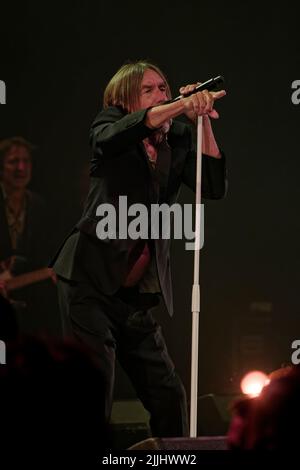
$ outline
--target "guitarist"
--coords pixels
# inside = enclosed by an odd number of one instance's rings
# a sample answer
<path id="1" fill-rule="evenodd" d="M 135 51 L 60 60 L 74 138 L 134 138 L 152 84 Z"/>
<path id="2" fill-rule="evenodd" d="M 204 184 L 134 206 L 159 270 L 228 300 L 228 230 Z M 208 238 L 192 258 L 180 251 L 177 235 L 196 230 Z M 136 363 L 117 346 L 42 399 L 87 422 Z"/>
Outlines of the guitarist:
<path id="1" fill-rule="evenodd" d="M 0 290 L 2 294 L 7 295 L 7 285 L 11 278 L 37 269 L 46 266 L 49 253 L 45 241 L 47 233 L 45 216 L 46 212 L 44 203 L 40 197 L 28 189 L 32 175 L 32 154 L 35 147 L 22 137 L 14 137 L 0 141 Z M 38 299 L 39 295 L 29 289 L 14 294 L 14 298 L 30 304 L 34 296 Z M 34 307 L 30 306 L 30 314 L 33 318 L 37 314 L 33 312 Z"/>

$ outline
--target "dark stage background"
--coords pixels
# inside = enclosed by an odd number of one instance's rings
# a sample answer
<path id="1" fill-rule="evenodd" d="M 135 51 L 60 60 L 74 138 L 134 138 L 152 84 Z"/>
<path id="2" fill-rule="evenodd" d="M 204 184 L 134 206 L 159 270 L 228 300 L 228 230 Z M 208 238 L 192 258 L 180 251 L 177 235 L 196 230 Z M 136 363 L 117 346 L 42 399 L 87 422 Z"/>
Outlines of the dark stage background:
<path id="1" fill-rule="evenodd" d="M 292 90 L 292 83 L 300 77 L 299 2 L 279 4 L 187 1 L 158 2 L 128 1 L 89 1 L 56 2 L 24 1 L 1 5 L 1 36 L 0 79 L 6 83 L 6 104 L 0 107 L 0 139 L 20 134 L 37 145 L 32 188 L 46 199 L 51 227 L 49 238 L 54 250 L 80 215 L 89 158 L 88 133 L 91 122 L 101 106 L 101 99 L 106 84 L 119 66 L 128 59 L 148 58 L 156 63 L 167 73 L 175 97 L 181 84 L 204 80 L 219 74 L 225 75 L 228 96 L 216 105 L 221 119 L 213 124 L 218 141 L 227 154 L 229 185 L 228 195 L 224 200 L 205 202 L 205 246 L 201 253 L 201 276 L 202 304 L 200 322 L 200 362 L 199 393 L 231 393 L 237 390 L 239 378 L 243 371 L 253 367 L 271 371 L 291 358 L 291 341 L 300 337 L 299 298 L 299 214 L 300 191 L 299 112 L 297 90 Z M 175 318 L 170 320 L 162 307 L 157 315 L 163 326 L 169 349 L 189 392 L 191 322 L 190 303 L 194 253 L 185 251 L 183 242 L 175 241 L 173 245 L 172 256 L 175 303 Z M 120 398 L 130 397 L 133 393 L 120 371 L 115 395 Z M 184 187 L 180 197 L 180 202 L 193 202 L 193 194 Z M 58 313 L 53 313 L 53 324 L 58 325 Z"/>

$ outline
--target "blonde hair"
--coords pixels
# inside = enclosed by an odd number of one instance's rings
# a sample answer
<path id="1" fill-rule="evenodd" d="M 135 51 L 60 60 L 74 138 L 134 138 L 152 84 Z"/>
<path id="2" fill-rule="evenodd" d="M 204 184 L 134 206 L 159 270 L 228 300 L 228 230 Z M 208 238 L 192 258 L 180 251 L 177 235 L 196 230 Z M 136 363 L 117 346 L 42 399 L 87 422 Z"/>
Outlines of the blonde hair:
<path id="1" fill-rule="evenodd" d="M 142 79 L 146 70 L 150 69 L 156 72 L 164 80 L 166 87 L 166 92 L 168 99 L 171 99 L 171 94 L 168 82 L 164 74 L 157 66 L 146 61 L 138 61 L 124 64 L 116 73 L 109 82 L 104 92 L 103 105 L 104 109 L 110 106 L 121 106 L 125 111 L 129 113 L 137 110 L 139 106 Z"/>

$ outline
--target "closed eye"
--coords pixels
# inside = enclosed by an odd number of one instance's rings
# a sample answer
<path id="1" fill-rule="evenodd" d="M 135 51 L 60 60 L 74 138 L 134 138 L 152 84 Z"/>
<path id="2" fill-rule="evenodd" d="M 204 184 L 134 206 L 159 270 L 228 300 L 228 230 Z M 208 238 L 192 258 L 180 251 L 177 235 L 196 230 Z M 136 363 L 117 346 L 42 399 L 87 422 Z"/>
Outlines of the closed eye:
<path id="1" fill-rule="evenodd" d="M 145 87 L 143 90 L 144 93 L 148 93 L 152 91 L 152 87 Z"/>

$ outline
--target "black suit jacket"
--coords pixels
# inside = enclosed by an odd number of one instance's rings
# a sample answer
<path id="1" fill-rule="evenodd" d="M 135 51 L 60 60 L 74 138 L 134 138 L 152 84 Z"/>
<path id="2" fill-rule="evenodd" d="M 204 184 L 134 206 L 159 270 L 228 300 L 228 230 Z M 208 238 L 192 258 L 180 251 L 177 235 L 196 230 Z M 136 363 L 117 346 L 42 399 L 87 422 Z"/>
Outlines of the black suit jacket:
<path id="1" fill-rule="evenodd" d="M 1 187 L 0 188 L 0 261 L 6 260 L 15 254 L 16 258 L 12 271 L 16 275 L 46 266 L 51 250 L 46 242 L 47 236 L 49 239 L 49 231 L 47 234 L 46 216 L 47 212 L 45 203 L 38 195 L 28 190 L 26 192 L 26 214 L 23 233 L 18 243 L 16 250 L 13 250 L 10 237 L 5 208 L 5 204 Z"/>
<path id="2" fill-rule="evenodd" d="M 92 125 L 90 133 L 90 141 L 93 152 L 91 167 L 90 187 L 82 217 L 61 247 L 51 264 L 58 275 L 70 280 L 92 282 L 100 291 L 111 295 L 117 291 L 126 278 L 128 266 L 128 254 L 137 241 L 128 239 L 98 240 L 95 230 L 100 219 L 96 215 L 97 207 L 101 204 L 109 203 L 115 206 L 118 220 L 118 208 L 119 196 L 127 196 L 128 205 L 136 203 L 144 204 L 149 210 L 151 204 L 166 203 L 170 205 L 176 201 L 182 182 L 195 191 L 196 154 L 193 147 L 191 127 L 179 121 L 173 121 L 168 136 L 169 149 L 159 151 L 155 171 L 152 169 L 142 141 L 154 132 L 145 125 L 146 109 L 126 115 L 120 107 L 110 107 L 100 112 Z M 202 197 L 217 200 L 225 195 L 225 166 L 224 157 L 217 159 L 203 155 L 202 168 Z M 155 240 L 156 263 L 162 292 L 168 311 L 172 316 L 173 306 L 169 252 L 170 240 Z M 118 223 L 116 229 L 118 235 Z"/>

